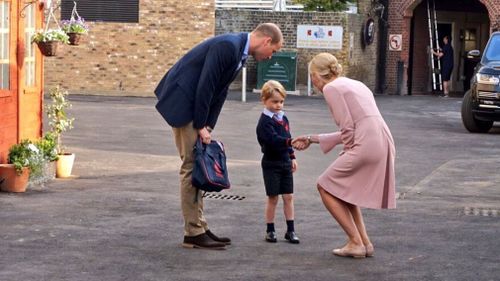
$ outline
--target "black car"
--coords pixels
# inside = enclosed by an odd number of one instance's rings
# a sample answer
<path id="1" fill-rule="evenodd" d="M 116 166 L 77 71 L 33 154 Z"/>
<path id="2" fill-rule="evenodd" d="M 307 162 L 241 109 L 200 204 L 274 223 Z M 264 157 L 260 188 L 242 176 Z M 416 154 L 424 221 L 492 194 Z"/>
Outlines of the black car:
<path id="1" fill-rule="evenodd" d="M 464 126 L 469 132 L 480 133 L 485 133 L 489 131 L 493 125 L 493 121 L 500 121 L 500 32 L 494 32 L 491 36 L 487 44 L 481 59 L 475 68 L 471 81 L 470 88 L 464 95 L 461 112 L 462 120 Z M 468 53 L 468 56 L 475 57 L 479 57 L 480 53 L 478 50 L 473 50 Z"/>

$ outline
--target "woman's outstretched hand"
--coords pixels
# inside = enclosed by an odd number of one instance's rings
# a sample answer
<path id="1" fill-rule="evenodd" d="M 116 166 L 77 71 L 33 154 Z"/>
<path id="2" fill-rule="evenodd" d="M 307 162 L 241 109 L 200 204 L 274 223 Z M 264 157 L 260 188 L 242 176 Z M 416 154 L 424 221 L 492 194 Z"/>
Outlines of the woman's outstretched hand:
<path id="1" fill-rule="evenodd" d="M 298 137 L 293 139 L 292 141 L 292 145 L 294 149 L 300 150 L 304 150 L 308 148 L 309 147 L 311 142 L 310 141 L 308 137 L 309 136 L 300 136 Z"/>

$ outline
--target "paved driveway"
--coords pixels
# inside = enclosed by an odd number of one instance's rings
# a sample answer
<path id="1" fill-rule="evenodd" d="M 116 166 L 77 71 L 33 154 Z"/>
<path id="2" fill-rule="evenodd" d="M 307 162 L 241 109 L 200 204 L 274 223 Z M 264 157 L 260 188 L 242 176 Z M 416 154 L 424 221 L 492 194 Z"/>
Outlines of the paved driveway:
<path id="1" fill-rule="evenodd" d="M 72 113 L 76 118 L 75 127 L 64 139 L 68 148 L 77 154 L 74 172 L 80 178 L 69 180 L 56 180 L 19 195 L 0 193 L 0 280 L 320 280 L 499 280 L 500 272 L 500 174 L 500 128 L 498 124 L 490 134 L 468 134 L 462 126 L 460 116 L 461 99 L 424 96 L 376 96 L 377 103 L 393 134 L 397 148 L 396 170 L 397 174 L 398 208 L 390 211 L 364 210 L 368 230 L 376 247 L 376 257 L 360 260 L 333 257 L 331 250 L 345 243 L 343 232 L 322 205 L 315 187 L 315 179 L 335 158 L 340 148 L 324 156 L 316 146 L 305 152 L 298 152 L 299 169 L 295 175 L 296 230 L 301 239 L 299 246 L 286 243 L 282 237 L 286 229 L 281 202 L 278 208 L 276 226 L 280 240 L 276 245 L 264 242 L 264 208 L 265 196 L 260 168 L 260 153 L 255 134 L 255 128 L 261 109 L 257 96 L 250 94 L 247 103 L 238 102 L 238 93 L 232 93 L 225 105 L 214 134 L 225 143 L 228 154 L 232 189 L 221 194 L 232 195 L 229 199 L 206 198 L 206 215 L 212 231 L 233 238 L 233 245 L 224 251 L 192 250 L 181 248 L 182 224 L 178 196 L 178 160 L 170 129 L 155 110 L 153 98 L 131 98 L 74 96 Z M 337 130 L 321 97 L 290 97 L 285 101 L 293 135 Z"/>

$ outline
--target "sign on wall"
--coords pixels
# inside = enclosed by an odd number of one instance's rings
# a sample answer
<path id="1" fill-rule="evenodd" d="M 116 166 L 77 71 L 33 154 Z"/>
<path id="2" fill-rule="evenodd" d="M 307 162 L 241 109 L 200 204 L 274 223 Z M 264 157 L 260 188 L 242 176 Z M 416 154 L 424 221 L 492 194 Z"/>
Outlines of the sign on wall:
<path id="1" fill-rule="evenodd" d="M 390 34 L 389 37 L 389 50 L 392 51 L 401 51 L 402 49 L 402 35 L 400 34 Z"/>
<path id="2" fill-rule="evenodd" d="M 327 49 L 342 49 L 343 30 L 342 26 L 330 26 L 308 25 L 297 25 L 297 48 Z"/>

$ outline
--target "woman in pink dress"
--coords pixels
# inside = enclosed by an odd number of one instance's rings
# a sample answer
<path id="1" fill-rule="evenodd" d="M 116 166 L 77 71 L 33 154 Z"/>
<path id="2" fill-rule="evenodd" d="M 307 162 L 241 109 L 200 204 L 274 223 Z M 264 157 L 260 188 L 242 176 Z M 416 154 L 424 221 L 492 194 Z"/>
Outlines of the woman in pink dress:
<path id="1" fill-rule="evenodd" d="M 374 256 L 374 247 L 367 233 L 360 207 L 378 209 L 395 208 L 395 175 L 394 170 L 395 148 L 392 136 L 378 109 L 372 91 L 361 82 L 344 77 L 340 77 L 342 68 L 335 57 L 328 53 L 321 53 L 314 57 L 310 63 L 309 68 L 314 86 L 322 91 L 339 131 L 333 133 L 302 136 L 294 140 L 294 147 L 300 150 L 305 149 L 312 143 L 317 143 L 325 154 L 339 144 L 343 143 L 343 149 L 339 157 L 318 177 L 317 186 L 324 205 L 341 226 L 349 239 L 344 247 L 332 250 L 334 255 L 359 258 Z"/>

